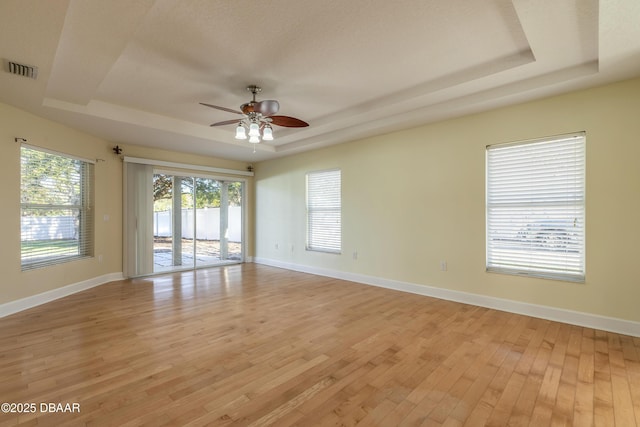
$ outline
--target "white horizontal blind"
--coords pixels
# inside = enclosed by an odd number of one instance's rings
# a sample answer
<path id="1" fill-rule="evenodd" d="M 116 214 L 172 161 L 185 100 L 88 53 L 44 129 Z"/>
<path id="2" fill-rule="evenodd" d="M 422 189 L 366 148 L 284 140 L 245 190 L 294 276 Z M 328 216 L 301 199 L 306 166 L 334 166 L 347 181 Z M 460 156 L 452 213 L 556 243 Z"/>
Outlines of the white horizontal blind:
<path id="1" fill-rule="evenodd" d="M 306 175 L 307 193 L 307 249 L 321 251 L 340 253 L 341 249 L 341 170 L 328 170 L 327 171 L 311 172 Z"/>
<path id="2" fill-rule="evenodd" d="M 93 209 L 93 195 L 94 165 L 89 162 L 22 145 L 21 150 L 21 262 L 22 270 L 37 268 L 93 255 L 94 214 Z"/>
<path id="3" fill-rule="evenodd" d="M 492 271 L 574 281 L 584 281 L 585 267 L 585 135 L 580 133 L 526 142 L 496 145 L 487 147 L 487 270 Z"/>

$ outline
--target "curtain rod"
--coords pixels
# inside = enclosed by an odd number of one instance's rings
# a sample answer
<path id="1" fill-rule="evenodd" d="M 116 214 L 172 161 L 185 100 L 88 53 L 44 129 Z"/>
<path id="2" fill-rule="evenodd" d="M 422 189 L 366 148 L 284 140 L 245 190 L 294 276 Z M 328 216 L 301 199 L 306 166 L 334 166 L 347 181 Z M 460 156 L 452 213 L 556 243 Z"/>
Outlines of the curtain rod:
<path id="1" fill-rule="evenodd" d="M 254 176 L 253 171 L 247 171 L 214 167 L 171 162 L 158 160 L 139 158 L 126 156 L 122 159 L 126 162 L 145 164 L 155 166 L 171 167 L 183 169 L 203 171 L 209 172 L 229 174 L 233 175 Z"/>
<path id="2" fill-rule="evenodd" d="M 77 156 L 62 152 L 39 146 L 27 143 L 27 140 L 23 138 L 15 138 L 15 141 L 20 143 L 22 146 L 33 150 L 45 152 L 49 154 L 60 156 L 88 163 L 95 164 L 99 161 L 105 161 L 101 159 L 89 159 Z"/>

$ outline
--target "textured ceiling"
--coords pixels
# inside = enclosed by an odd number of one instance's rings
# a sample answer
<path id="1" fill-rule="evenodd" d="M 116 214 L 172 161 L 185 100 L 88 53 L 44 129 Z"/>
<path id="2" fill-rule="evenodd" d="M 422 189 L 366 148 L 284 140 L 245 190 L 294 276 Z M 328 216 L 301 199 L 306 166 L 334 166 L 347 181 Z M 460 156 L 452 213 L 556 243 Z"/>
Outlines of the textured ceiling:
<path id="1" fill-rule="evenodd" d="M 640 75 L 640 3 L 636 0 L 409 0 L 398 2 L 363 0 L 342 1 L 274 0 L 267 2 L 244 0 L 1 0 L 0 5 L 0 58 L 40 67 L 37 80 L 0 72 L 0 101 L 122 144 L 137 144 L 253 162 L 501 106 Z M 282 107 L 278 113 L 306 120 L 311 126 L 301 129 L 274 127 L 275 141 L 259 144 L 254 154 L 250 144 L 234 140 L 234 125 L 210 128 L 209 123 L 238 118 L 233 114 L 200 106 L 204 102 L 236 109 L 251 98 L 245 87 L 254 83 L 264 88 L 258 99 L 277 99 Z"/>

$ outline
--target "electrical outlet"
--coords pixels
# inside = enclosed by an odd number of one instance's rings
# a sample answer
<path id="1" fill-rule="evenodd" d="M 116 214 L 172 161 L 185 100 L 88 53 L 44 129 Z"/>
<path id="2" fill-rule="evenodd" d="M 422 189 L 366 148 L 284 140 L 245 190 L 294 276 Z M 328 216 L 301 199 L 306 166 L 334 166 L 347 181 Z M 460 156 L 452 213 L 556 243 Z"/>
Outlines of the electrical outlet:
<path id="1" fill-rule="evenodd" d="M 279 248 L 279 244 L 277 243 L 276 242 L 274 246 L 277 251 Z"/>
<path id="2" fill-rule="evenodd" d="M 357 260 L 358 258 L 358 252 L 356 251 L 354 251 L 352 255 L 353 259 L 353 260 Z"/>
<path id="3" fill-rule="evenodd" d="M 443 271 L 447 271 L 447 261 L 440 261 L 440 270 Z"/>

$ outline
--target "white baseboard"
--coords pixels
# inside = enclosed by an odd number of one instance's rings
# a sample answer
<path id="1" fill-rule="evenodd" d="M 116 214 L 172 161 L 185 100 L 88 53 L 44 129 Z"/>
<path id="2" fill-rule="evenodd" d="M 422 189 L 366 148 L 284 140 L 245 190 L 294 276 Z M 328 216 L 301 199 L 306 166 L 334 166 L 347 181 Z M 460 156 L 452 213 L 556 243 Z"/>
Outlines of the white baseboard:
<path id="1" fill-rule="evenodd" d="M 539 318 L 580 326 L 633 336 L 640 337 L 640 322 L 638 322 L 563 309 L 554 307 L 525 303 L 517 301 L 452 290 L 431 286 L 393 280 L 353 273 L 344 272 L 314 267 L 258 257 L 254 257 L 253 262 L 255 263 L 344 280 L 431 297 L 468 304 Z"/>
<path id="2" fill-rule="evenodd" d="M 111 273 L 76 283 L 68 285 L 32 296 L 2 304 L 0 304 L 0 318 L 46 303 L 75 293 L 85 290 L 113 281 L 124 279 L 123 273 Z"/>

